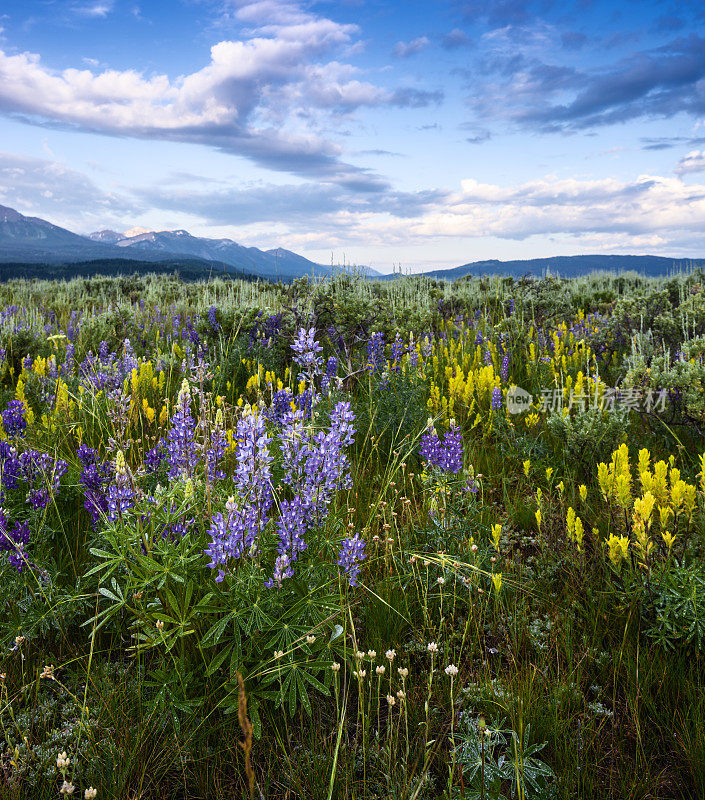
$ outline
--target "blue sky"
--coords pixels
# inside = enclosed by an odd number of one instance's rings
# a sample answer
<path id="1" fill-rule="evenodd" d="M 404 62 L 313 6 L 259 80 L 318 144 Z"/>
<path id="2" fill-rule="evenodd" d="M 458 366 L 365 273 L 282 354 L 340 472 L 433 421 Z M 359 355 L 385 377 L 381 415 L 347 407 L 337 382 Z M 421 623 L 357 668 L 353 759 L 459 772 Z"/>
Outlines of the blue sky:
<path id="1" fill-rule="evenodd" d="M 395 264 L 412 271 L 488 258 L 505 259 L 583 253 L 653 253 L 676 257 L 705 257 L 705 9 L 700 2 L 551 2 L 452 0 L 436 2 L 298 2 L 294 0 L 42 0 L 6 0 L 0 7 L 0 203 L 84 233 L 103 228 L 187 229 L 196 235 L 232 238 L 246 245 L 287 247 L 316 260 L 367 264 L 388 272 Z"/>

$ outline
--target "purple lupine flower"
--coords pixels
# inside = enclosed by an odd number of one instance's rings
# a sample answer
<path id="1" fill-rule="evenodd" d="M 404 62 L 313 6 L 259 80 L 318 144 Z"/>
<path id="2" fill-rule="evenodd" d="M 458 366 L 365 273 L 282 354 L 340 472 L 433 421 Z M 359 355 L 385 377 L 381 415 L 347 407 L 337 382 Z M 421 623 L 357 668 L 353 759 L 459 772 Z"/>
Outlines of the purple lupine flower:
<path id="1" fill-rule="evenodd" d="M 317 398 L 316 394 L 310 389 L 306 389 L 303 393 L 298 396 L 296 400 L 296 405 L 302 412 L 304 419 L 311 419 L 313 412 L 314 403 Z"/>
<path id="2" fill-rule="evenodd" d="M 314 328 L 308 330 L 301 328 L 291 347 L 294 352 L 294 361 L 308 373 L 315 374 L 320 370 L 322 363 L 321 353 L 323 348 L 315 339 L 316 332 Z"/>
<path id="3" fill-rule="evenodd" d="M 1 414 L 3 427 L 6 433 L 10 437 L 18 436 L 24 437 L 27 424 L 24 414 L 24 406 L 22 401 L 16 399 L 9 402 L 6 408 Z"/>
<path id="4" fill-rule="evenodd" d="M 277 313 L 268 316 L 265 320 L 263 328 L 263 335 L 267 346 L 271 346 L 274 342 L 275 339 L 281 332 L 283 321 L 283 313 Z"/>
<path id="5" fill-rule="evenodd" d="M 462 432 L 452 419 L 449 430 L 444 436 L 444 448 L 445 452 L 441 467 L 444 471 L 455 474 L 461 471 L 463 463 L 463 443 Z"/>
<path id="6" fill-rule="evenodd" d="M 401 360 L 406 348 L 398 332 L 391 346 L 391 359 L 393 372 L 399 372 L 401 368 Z"/>
<path id="7" fill-rule="evenodd" d="M 8 441 L 4 440 L 0 440 L 0 486 L 3 497 L 6 490 L 11 490 L 16 488 L 20 479 L 21 479 L 19 457 L 16 448 L 10 445 Z"/>
<path id="8" fill-rule="evenodd" d="M 501 368 L 501 379 L 503 383 L 507 382 L 509 374 L 509 355 L 510 354 L 506 353 L 503 358 Z"/>
<path id="9" fill-rule="evenodd" d="M 352 424 L 355 418 L 351 410 L 349 402 L 341 401 L 335 406 L 330 415 L 331 426 L 328 433 L 318 432 L 309 443 L 304 469 L 305 485 L 299 489 L 306 495 L 311 508 L 312 519 L 316 522 L 320 520 L 334 493 L 342 488 L 349 488 L 351 484 L 349 460 L 344 448 L 353 443 L 355 430 Z"/>
<path id="10" fill-rule="evenodd" d="M 434 466 L 438 465 L 442 458 L 441 454 L 442 446 L 441 441 L 430 418 L 429 417 L 427 428 L 421 439 L 420 456 L 426 462 Z"/>
<path id="11" fill-rule="evenodd" d="M 22 572 L 24 566 L 29 563 L 28 559 L 27 548 L 30 538 L 30 531 L 28 522 L 17 521 L 10 531 L 9 525 L 5 511 L 0 510 L 0 552 L 7 552 L 9 563 L 16 568 L 18 572 Z"/>
<path id="12" fill-rule="evenodd" d="M 495 386 L 492 391 L 491 406 L 491 410 L 501 410 L 503 399 L 501 387 Z"/>
<path id="13" fill-rule="evenodd" d="M 46 453 L 30 450 L 18 455 L 19 476 L 25 480 L 30 486 L 26 501 L 36 509 L 42 509 L 46 508 L 50 500 L 58 491 L 60 487 L 60 478 L 66 471 L 69 465 L 64 461 L 59 459 L 55 460 Z"/>
<path id="14" fill-rule="evenodd" d="M 27 370 L 27 371 L 31 370 L 33 362 L 32 357 L 29 353 L 22 359 L 22 363 L 23 369 Z"/>
<path id="15" fill-rule="evenodd" d="M 188 381 L 184 380 L 177 400 L 177 408 L 171 419 L 171 426 L 167 436 L 167 458 L 169 466 L 169 477 L 191 476 L 198 461 L 197 447 L 194 438 L 196 424 L 191 412 L 191 396 Z"/>
<path id="16" fill-rule="evenodd" d="M 357 579 L 361 570 L 361 564 L 365 557 L 365 543 L 361 536 L 360 532 L 356 532 L 355 536 L 343 539 L 341 543 L 341 549 L 339 554 L 338 565 L 342 568 L 342 572 L 347 575 L 350 585 L 357 586 Z"/>
<path id="17" fill-rule="evenodd" d="M 159 442 L 145 454 L 144 462 L 148 472 L 153 473 L 159 469 L 166 457 L 166 452 L 164 439 L 160 438 Z"/>
<path id="18" fill-rule="evenodd" d="M 311 403 L 311 409 L 315 406 L 319 398 L 316 392 L 315 384 L 317 376 L 321 374 L 323 360 L 320 354 L 324 348 L 315 340 L 315 328 L 308 329 L 301 328 L 291 347 L 294 352 L 294 361 L 302 368 L 307 386 L 306 390 L 310 394 L 306 401 Z"/>
<path id="19" fill-rule="evenodd" d="M 463 442 L 461 429 L 455 425 L 454 419 L 451 421 L 450 428 L 441 441 L 430 419 L 426 433 L 422 437 L 422 442 L 420 452 L 421 458 L 431 466 L 443 472 L 456 474 L 461 471 L 463 460 Z"/>
<path id="20" fill-rule="evenodd" d="M 135 492 L 130 475 L 122 451 L 118 451 L 116 459 L 115 474 L 114 482 L 110 486 L 107 494 L 108 518 L 112 521 L 123 518 L 121 517 L 134 506 Z"/>
<path id="21" fill-rule="evenodd" d="M 339 363 L 337 356 L 330 356 L 327 361 L 321 383 L 321 389 L 324 394 L 328 393 L 332 382 L 336 375 Z"/>
<path id="22" fill-rule="evenodd" d="M 70 340 L 67 345 L 65 356 L 61 371 L 63 376 L 73 373 L 75 366 L 75 346 Z"/>
<path id="23" fill-rule="evenodd" d="M 84 487 L 84 507 L 90 516 L 93 527 L 96 527 L 100 519 L 108 513 L 108 502 L 106 494 L 106 487 L 112 478 L 112 466 L 107 462 L 100 462 L 95 449 L 82 444 L 78 447 L 77 454 L 82 465 L 82 471 L 78 482 Z"/>
<path id="24" fill-rule="evenodd" d="M 382 369 L 386 363 L 385 352 L 385 338 L 383 332 L 378 332 L 372 334 L 367 344 L 367 361 L 366 368 L 372 374 Z"/>
<path id="25" fill-rule="evenodd" d="M 293 576 L 293 563 L 297 558 L 299 553 L 305 550 L 307 546 L 304 536 L 308 528 L 308 510 L 304 500 L 301 496 L 297 496 L 291 501 L 285 499 L 280 502 L 280 515 L 277 521 L 278 545 L 278 554 L 275 564 L 273 577 L 264 584 L 269 588 L 281 585 L 284 579 Z"/>
<path id="26" fill-rule="evenodd" d="M 224 479 L 227 474 L 218 466 L 227 449 L 227 438 L 223 429 L 223 417 L 222 412 L 219 408 L 216 415 L 215 427 L 212 432 L 210 446 L 206 451 L 206 473 L 209 481 L 220 480 Z"/>
<path id="27" fill-rule="evenodd" d="M 258 546 L 258 541 L 269 520 L 269 513 L 272 503 L 271 480 L 271 457 L 269 449 L 271 438 L 267 435 L 263 417 L 251 412 L 238 421 L 235 482 L 239 504 L 233 496 L 226 504 L 227 516 L 218 513 L 213 517 L 210 531 L 211 542 L 205 553 L 211 557 L 210 568 L 220 567 L 220 571 L 217 580 L 222 580 L 224 575 L 222 568 L 231 560 L 254 554 Z"/>
<path id="28" fill-rule="evenodd" d="M 217 318 L 217 310 L 216 306 L 211 305 L 208 310 L 208 318 L 211 329 L 216 334 L 220 329 L 220 325 Z"/>
<path id="29" fill-rule="evenodd" d="M 489 365 L 493 363 L 492 355 L 489 349 L 488 348 L 485 352 L 484 357 L 484 361 L 485 365 Z"/>
<path id="30" fill-rule="evenodd" d="M 292 411 L 291 404 L 295 400 L 290 388 L 286 387 L 273 393 L 270 406 L 263 412 L 269 421 L 276 425 L 280 425 L 283 421 L 284 417 Z"/>
<path id="31" fill-rule="evenodd" d="M 419 358 L 419 354 L 412 334 L 410 337 L 408 348 L 409 358 L 409 363 L 414 370 L 418 365 Z"/>
<path id="32" fill-rule="evenodd" d="M 285 553 L 278 556 L 275 561 L 274 573 L 272 578 L 265 582 L 266 588 L 271 588 L 276 585 L 281 587 L 283 580 L 293 576 L 293 571 L 291 568 L 291 562 L 289 556 Z"/>
<path id="33" fill-rule="evenodd" d="M 131 341 L 127 337 L 123 343 L 122 368 L 123 375 L 130 375 L 133 369 L 138 369 L 139 363 L 134 351 Z"/>
<path id="34" fill-rule="evenodd" d="M 282 500 L 280 517 L 276 524 L 279 538 L 278 555 L 273 576 L 266 586 L 281 585 L 282 580 L 293 575 L 293 563 L 297 560 L 299 553 L 306 549 L 305 534 L 312 526 L 323 522 L 329 503 L 337 490 L 351 485 L 348 456 L 343 449 L 353 443 L 355 430 L 352 424 L 355 418 L 348 402 L 338 402 L 330 414 L 330 431 L 314 434 L 303 425 L 301 411 L 288 415 L 284 423 L 281 438 L 281 448 L 285 473 L 284 479 L 294 493 L 294 500 Z"/>

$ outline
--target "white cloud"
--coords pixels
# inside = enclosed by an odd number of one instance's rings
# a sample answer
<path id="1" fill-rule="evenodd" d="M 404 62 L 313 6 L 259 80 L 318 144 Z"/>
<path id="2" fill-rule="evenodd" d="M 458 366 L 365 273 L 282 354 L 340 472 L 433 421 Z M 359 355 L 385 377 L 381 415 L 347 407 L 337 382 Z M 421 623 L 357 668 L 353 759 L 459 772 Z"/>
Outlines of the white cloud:
<path id="1" fill-rule="evenodd" d="M 77 4 L 72 7 L 72 11 L 76 14 L 81 16 L 101 18 L 107 17 L 112 11 L 114 6 L 114 0 L 99 0 L 96 2 L 81 4 Z"/>
<path id="2" fill-rule="evenodd" d="M 466 236 L 473 237 L 494 236 L 510 239 L 523 239 L 534 235 L 565 234 L 621 234 L 633 237 L 656 234 L 670 238 L 685 232 L 700 232 L 705 224 L 705 186 L 688 186 L 676 178 L 644 175 L 628 182 L 611 179 L 584 181 L 572 179 L 537 180 L 511 187 L 480 184 L 473 180 L 462 181 L 462 191 L 453 197 L 446 208 L 437 210 L 412 225 L 415 235 L 438 236 Z"/>
<path id="3" fill-rule="evenodd" d="M 266 236 L 269 227 L 277 222 L 291 246 L 385 248 L 390 253 L 399 248 L 428 248 L 434 243 L 466 242 L 474 250 L 480 242 L 497 242 L 494 257 L 513 247 L 510 242 L 544 241 L 543 254 L 533 245 L 533 255 L 550 254 L 553 240 L 565 243 L 564 252 L 683 253 L 705 257 L 705 185 L 686 185 L 678 178 L 644 175 L 629 181 L 560 179 L 552 177 L 506 186 L 480 183 L 470 178 L 461 182 L 460 192 L 435 191 L 410 193 L 383 192 L 374 197 L 359 198 L 313 184 L 287 187 L 259 187 L 203 193 L 184 188 L 176 190 L 152 190 L 140 194 L 141 200 L 174 213 L 186 208 L 202 218 L 204 225 L 221 226 L 234 217 L 248 226 L 242 233 L 252 237 Z"/>
<path id="4" fill-rule="evenodd" d="M 164 74 L 147 75 L 133 70 L 71 68 L 58 72 L 45 65 L 38 54 L 0 52 L 0 111 L 28 122 L 51 123 L 103 134 L 199 143 L 248 158 L 264 166 L 330 181 L 350 181 L 351 175 L 376 187 L 380 180 L 358 168 L 340 162 L 341 147 L 318 132 L 361 106 L 420 106 L 439 101 L 441 94 L 406 89 L 391 91 L 362 80 L 354 66 L 325 58 L 350 44 L 358 30 L 355 25 L 339 23 L 305 10 L 296 2 L 261 1 L 235 4 L 235 15 L 239 22 L 254 26 L 243 32 L 243 39 L 221 41 L 211 47 L 209 63 L 197 71 L 173 79 Z"/>
<path id="5" fill-rule="evenodd" d="M 680 159 L 674 171 L 676 174 L 681 175 L 705 171 L 705 151 L 693 150 Z"/>
<path id="6" fill-rule="evenodd" d="M 400 58 L 406 58 L 422 51 L 430 45 L 430 40 L 425 35 L 414 39 L 408 42 L 398 42 L 393 49 L 393 54 Z"/>

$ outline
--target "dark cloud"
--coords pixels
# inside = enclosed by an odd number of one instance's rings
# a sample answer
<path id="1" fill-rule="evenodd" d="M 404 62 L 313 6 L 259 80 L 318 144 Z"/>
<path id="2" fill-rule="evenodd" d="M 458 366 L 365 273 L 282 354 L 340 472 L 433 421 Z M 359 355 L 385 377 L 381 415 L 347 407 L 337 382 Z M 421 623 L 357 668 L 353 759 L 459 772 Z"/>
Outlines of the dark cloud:
<path id="1" fill-rule="evenodd" d="M 485 59 L 481 67 L 490 80 L 480 92 L 475 89 L 469 101 L 481 114 L 509 118 L 525 127 L 546 131 L 582 130 L 646 117 L 667 118 L 683 113 L 698 117 L 705 113 L 705 40 L 695 33 L 649 51 L 636 52 L 615 62 L 609 67 L 597 70 L 578 70 L 529 58 L 521 54 L 498 55 Z M 567 94 L 570 100 L 555 102 Z"/>

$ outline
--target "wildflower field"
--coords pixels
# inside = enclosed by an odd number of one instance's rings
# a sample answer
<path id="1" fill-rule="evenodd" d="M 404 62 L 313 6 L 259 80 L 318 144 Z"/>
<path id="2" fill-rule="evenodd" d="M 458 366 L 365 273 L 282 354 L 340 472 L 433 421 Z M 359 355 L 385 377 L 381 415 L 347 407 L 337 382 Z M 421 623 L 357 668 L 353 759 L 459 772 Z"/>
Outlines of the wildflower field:
<path id="1" fill-rule="evenodd" d="M 0 285 L 0 798 L 261 798 L 265 800 L 573 798 L 705 798 L 705 605 L 705 275 L 695 272 L 662 279 L 597 274 L 577 279 L 470 279 L 453 284 L 412 277 L 379 284 L 346 273 L 319 283 L 182 282 L 164 276 Z"/>

